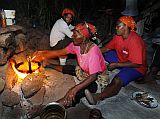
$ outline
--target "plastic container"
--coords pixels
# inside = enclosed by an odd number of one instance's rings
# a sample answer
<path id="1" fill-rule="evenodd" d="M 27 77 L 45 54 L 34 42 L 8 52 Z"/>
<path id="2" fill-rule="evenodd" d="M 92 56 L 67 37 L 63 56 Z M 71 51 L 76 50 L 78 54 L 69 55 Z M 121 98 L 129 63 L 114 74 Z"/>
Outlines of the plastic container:
<path id="1" fill-rule="evenodd" d="M 68 56 L 63 56 L 59 57 L 60 66 L 61 65 L 66 65 L 67 57 Z"/>

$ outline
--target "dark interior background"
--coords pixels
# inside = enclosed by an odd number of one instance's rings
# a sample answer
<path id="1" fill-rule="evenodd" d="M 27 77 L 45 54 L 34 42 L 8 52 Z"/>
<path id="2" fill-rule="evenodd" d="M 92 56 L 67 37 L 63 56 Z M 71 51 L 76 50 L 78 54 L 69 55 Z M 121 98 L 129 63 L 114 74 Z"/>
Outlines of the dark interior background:
<path id="1" fill-rule="evenodd" d="M 17 22 L 21 21 L 24 17 L 29 19 L 32 20 L 36 20 L 37 24 L 47 29 L 51 29 L 51 28 L 54 23 L 60 16 L 61 11 L 65 8 L 70 8 L 74 9 L 76 13 L 76 17 L 75 21 L 78 22 L 80 21 L 78 20 L 83 20 L 85 19 L 93 21 L 100 17 L 100 15 L 102 15 L 104 10 L 109 8 L 113 9 L 117 12 L 122 11 L 125 7 L 125 0 L 0 0 L 0 8 L 7 9 L 15 9 L 16 11 L 16 16 Z M 148 4 L 145 4 L 150 2 L 150 0 L 138 0 L 138 3 L 139 11 L 141 11 L 146 8 Z M 155 1 L 157 0 L 152 0 L 152 2 Z"/>

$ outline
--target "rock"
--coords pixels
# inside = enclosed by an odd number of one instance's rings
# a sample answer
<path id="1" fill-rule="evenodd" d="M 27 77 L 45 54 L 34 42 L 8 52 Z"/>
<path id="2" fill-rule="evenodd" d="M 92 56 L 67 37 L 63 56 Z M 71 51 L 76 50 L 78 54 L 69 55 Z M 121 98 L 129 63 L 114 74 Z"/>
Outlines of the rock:
<path id="1" fill-rule="evenodd" d="M 7 89 L 11 89 L 10 90 L 14 87 L 16 82 L 17 82 L 18 78 L 16 74 L 12 68 L 10 64 L 10 62 L 6 70 L 6 84 L 5 88 Z"/>
<path id="2" fill-rule="evenodd" d="M 0 47 L 3 47 L 8 48 L 9 46 L 13 41 L 13 34 L 12 33 L 9 33 L 5 34 L 1 34 L 0 37 Z"/>
<path id="3" fill-rule="evenodd" d="M 39 30 L 34 29 L 30 29 L 27 34 L 26 36 L 28 40 L 26 45 L 28 45 L 26 47 L 33 50 L 40 50 L 49 49 L 50 48 L 49 43 L 49 36 L 43 32 Z"/>
<path id="4" fill-rule="evenodd" d="M 6 34 L 4 33 L 14 32 L 18 31 L 23 30 L 23 27 L 16 25 L 12 25 L 10 26 L 9 26 L 5 28 L 1 28 L 0 30 L 0 34 Z"/>
<path id="5" fill-rule="evenodd" d="M 46 90 L 44 86 L 38 91 L 38 92 L 29 99 L 31 101 L 29 102 L 33 102 L 31 103 L 35 105 L 39 105 L 43 104 L 44 98 L 44 97 Z"/>
<path id="6" fill-rule="evenodd" d="M 20 102 L 20 94 L 19 96 L 16 92 L 12 91 L 9 91 L 11 90 L 8 89 L 4 90 L 1 96 L 2 100 L 2 103 L 3 105 L 13 107 L 11 106 L 18 105 Z"/>
<path id="7" fill-rule="evenodd" d="M 63 97 L 64 97 L 67 92 L 71 87 L 75 86 L 75 82 L 72 76 L 67 74 L 65 74 L 65 75 L 60 72 L 57 71 L 52 69 L 47 69 L 49 70 L 44 70 L 46 71 L 45 73 L 47 76 L 47 80 L 45 80 L 44 85 L 45 83 L 46 92 L 44 98 L 44 104 L 48 104 L 48 103 L 56 101 Z"/>
<path id="8" fill-rule="evenodd" d="M 22 82 L 21 87 L 23 93 L 25 98 L 29 98 L 39 91 L 43 85 L 43 81 L 45 78 L 46 77 L 42 74 L 38 73 L 39 74 L 33 73 L 31 75 L 30 73 L 27 77 L 26 76 Z"/>
<path id="9" fill-rule="evenodd" d="M 15 36 L 16 45 L 16 48 L 15 53 L 19 53 L 25 50 L 26 46 L 25 48 L 26 39 L 25 35 L 21 33 Z"/>
<path id="10" fill-rule="evenodd" d="M 3 90 L 5 86 L 5 82 L 3 78 L 1 76 L 0 79 L 0 92 L 2 92 L 2 90 Z"/>
<path id="11" fill-rule="evenodd" d="M 0 66 L 5 65 L 7 61 L 6 54 L 7 53 L 3 50 L 5 49 L 0 47 Z"/>
<path id="12" fill-rule="evenodd" d="M 39 41 L 38 44 L 39 42 L 38 48 L 36 49 L 41 50 L 45 50 L 49 49 L 50 46 L 49 41 L 50 43 L 49 38 L 49 36 L 48 35 L 44 35 Z"/>

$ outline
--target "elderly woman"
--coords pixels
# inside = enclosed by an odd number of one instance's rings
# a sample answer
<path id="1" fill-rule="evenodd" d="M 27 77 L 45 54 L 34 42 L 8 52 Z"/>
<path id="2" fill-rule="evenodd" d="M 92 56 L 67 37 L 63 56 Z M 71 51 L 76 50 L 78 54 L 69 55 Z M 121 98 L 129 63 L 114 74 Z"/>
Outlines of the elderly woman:
<path id="1" fill-rule="evenodd" d="M 101 52 L 97 45 L 95 44 L 89 39 L 91 35 L 93 35 L 96 31 L 95 27 L 93 25 L 85 23 L 81 23 L 77 25 L 76 26 L 72 36 L 73 40 L 73 43 L 70 43 L 66 48 L 59 50 L 48 50 L 35 52 L 34 55 L 35 58 L 32 60 L 36 61 L 40 61 L 45 60 L 51 58 L 56 58 L 64 55 L 71 54 L 76 54 L 79 67 L 79 68 L 72 66 L 61 66 L 61 69 L 58 71 L 62 71 L 64 73 L 69 72 L 72 74 L 77 74 L 77 77 L 80 81 L 80 83 L 71 88 L 62 99 L 58 100 L 58 102 L 65 106 L 72 106 L 79 102 L 80 98 L 85 96 L 84 91 L 86 88 L 93 93 L 95 93 L 97 89 L 97 85 L 95 82 L 97 79 L 98 75 L 103 73 L 106 69 L 105 61 Z M 80 72 L 81 70 L 81 74 L 76 72 Z M 79 75 L 82 74 L 84 75 Z"/>

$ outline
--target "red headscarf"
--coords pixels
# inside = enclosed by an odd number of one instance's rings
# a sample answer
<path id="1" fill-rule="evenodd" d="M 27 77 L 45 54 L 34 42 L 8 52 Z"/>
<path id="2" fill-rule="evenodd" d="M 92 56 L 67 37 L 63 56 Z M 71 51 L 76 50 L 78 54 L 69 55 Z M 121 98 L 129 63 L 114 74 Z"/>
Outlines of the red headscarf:
<path id="1" fill-rule="evenodd" d="M 131 31 L 135 31 L 136 25 L 135 21 L 134 20 L 131 16 L 123 16 L 119 18 L 119 21 L 123 22 L 125 24 L 132 29 L 131 30 Z"/>
<path id="2" fill-rule="evenodd" d="M 86 38 L 89 38 L 91 34 L 90 33 L 91 32 L 93 34 L 96 32 L 96 29 L 94 25 L 88 23 L 81 23 L 75 26 L 75 29 L 78 30 L 82 35 L 85 36 Z M 89 31 L 88 29 L 90 29 L 90 32 Z M 88 27 L 90 27 L 88 28 Z"/>
<path id="3" fill-rule="evenodd" d="M 65 8 L 62 13 L 62 16 L 64 16 L 64 14 L 72 14 L 70 15 L 75 16 L 75 14 L 73 10 L 68 8 Z"/>

